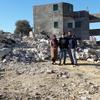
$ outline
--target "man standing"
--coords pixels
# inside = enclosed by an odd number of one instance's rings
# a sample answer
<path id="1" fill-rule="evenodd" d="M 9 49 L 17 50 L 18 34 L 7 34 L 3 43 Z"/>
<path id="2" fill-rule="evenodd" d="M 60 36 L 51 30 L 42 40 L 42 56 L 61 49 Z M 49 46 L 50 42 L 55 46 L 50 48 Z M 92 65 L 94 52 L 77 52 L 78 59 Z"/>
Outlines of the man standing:
<path id="1" fill-rule="evenodd" d="M 75 36 L 74 33 L 68 32 L 69 43 L 68 48 L 69 46 L 69 54 L 71 61 L 71 62 L 73 65 L 77 65 L 76 53 L 77 41 Z"/>
<path id="2" fill-rule="evenodd" d="M 58 51 L 58 41 L 56 37 L 56 35 L 52 35 L 50 40 L 51 52 L 51 56 L 52 64 L 56 64 L 55 63 L 57 59 Z"/>
<path id="3" fill-rule="evenodd" d="M 59 57 L 59 65 L 61 65 L 61 62 L 63 58 L 63 64 L 67 63 L 66 62 L 66 55 L 68 47 L 68 41 L 65 35 L 65 33 L 63 33 L 61 37 L 59 39 L 59 46 L 60 50 Z"/>

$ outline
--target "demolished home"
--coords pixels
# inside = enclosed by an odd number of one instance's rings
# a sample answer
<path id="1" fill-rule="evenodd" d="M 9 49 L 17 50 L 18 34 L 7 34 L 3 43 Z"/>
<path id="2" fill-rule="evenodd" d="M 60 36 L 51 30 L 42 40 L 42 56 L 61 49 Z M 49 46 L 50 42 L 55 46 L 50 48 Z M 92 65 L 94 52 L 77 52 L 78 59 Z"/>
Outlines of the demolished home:
<path id="1" fill-rule="evenodd" d="M 57 3 L 55 4 L 50 4 L 44 5 L 34 6 L 34 11 L 33 9 L 34 15 L 34 31 L 37 33 L 43 31 L 48 32 L 49 34 L 53 33 L 57 35 L 58 36 L 63 32 L 67 33 L 67 32 L 72 30 L 73 31 L 75 32 L 77 37 L 82 39 L 85 40 L 89 39 L 89 36 L 93 36 L 100 35 L 100 31 L 99 29 L 91 30 L 89 28 L 89 24 L 92 23 L 96 22 L 100 22 L 100 14 L 89 14 L 89 12 L 85 10 L 81 11 L 74 11 L 73 9 L 73 5 L 68 3 Z"/>

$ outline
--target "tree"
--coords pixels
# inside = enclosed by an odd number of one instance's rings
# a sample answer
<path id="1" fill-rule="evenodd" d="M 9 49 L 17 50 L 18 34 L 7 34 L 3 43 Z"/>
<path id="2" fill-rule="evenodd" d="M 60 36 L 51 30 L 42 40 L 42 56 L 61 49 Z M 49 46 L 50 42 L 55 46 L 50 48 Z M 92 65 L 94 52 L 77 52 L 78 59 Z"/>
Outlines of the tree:
<path id="1" fill-rule="evenodd" d="M 25 35 L 29 36 L 27 35 L 29 35 L 29 31 L 33 30 L 32 29 L 28 21 L 26 20 L 19 20 L 14 24 L 16 25 L 16 29 L 15 29 L 14 33 L 20 35 L 21 37 Z"/>

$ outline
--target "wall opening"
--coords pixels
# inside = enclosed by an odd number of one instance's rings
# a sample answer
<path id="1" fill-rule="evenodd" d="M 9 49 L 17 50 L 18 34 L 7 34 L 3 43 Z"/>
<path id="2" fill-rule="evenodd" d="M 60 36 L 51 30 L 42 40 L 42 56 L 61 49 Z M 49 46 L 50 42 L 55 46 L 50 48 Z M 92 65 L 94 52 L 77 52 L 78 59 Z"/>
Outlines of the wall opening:
<path id="1" fill-rule="evenodd" d="M 100 29 L 100 22 L 95 22 L 97 23 L 90 23 L 89 25 L 90 29 Z M 97 41 L 100 41 L 100 36 L 95 36 Z M 98 34 L 100 34 L 99 32 Z"/>
<path id="2" fill-rule="evenodd" d="M 58 9 L 58 4 L 54 4 L 53 7 L 53 11 L 57 11 Z"/>
<path id="3" fill-rule="evenodd" d="M 100 29 L 100 22 L 95 22 L 97 23 L 90 23 L 90 25 L 89 23 L 90 29 Z"/>
<path id="4" fill-rule="evenodd" d="M 54 22 L 54 28 L 58 28 L 58 22 Z"/>
<path id="5" fill-rule="evenodd" d="M 73 28 L 73 23 L 68 23 L 68 28 Z"/>
<path id="6" fill-rule="evenodd" d="M 82 22 L 80 21 L 76 21 L 75 24 L 75 28 L 81 28 L 81 26 Z"/>

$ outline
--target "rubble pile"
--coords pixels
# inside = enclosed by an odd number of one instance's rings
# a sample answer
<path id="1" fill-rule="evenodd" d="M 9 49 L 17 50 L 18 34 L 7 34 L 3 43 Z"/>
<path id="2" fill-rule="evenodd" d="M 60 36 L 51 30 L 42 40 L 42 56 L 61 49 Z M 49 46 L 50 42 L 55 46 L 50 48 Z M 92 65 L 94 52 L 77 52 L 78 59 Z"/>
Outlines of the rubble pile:
<path id="1" fill-rule="evenodd" d="M 16 43 L 13 42 L 14 46 L 10 45 L 12 47 L 8 48 L 5 48 L 8 50 L 4 50 L 4 46 L 3 46 L 2 45 L 4 45 L 4 43 L 1 45 L 2 47 L 0 48 L 2 48 L 1 51 L 2 49 L 1 55 L 2 59 L 4 62 L 7 61 L 21 62 L 25 63 L 29 63 L 38 61 L 45 60 L 50 58 L 50 54 L 49 39 L 48 41 L 46 37 L 46 40 L 44 34 L 43 37 L 41 36 L 43 38 L 32 38 L 25 36 L 20 40 L 16 41 Z M 7 46 L 6 43 L 5 46 Z"/>
<path id="2" fill-rule="evenodd" d="M 100 50 L 96 50 L 91 48 L 88 48 L 84 49 L 78 48 L 78 51 L 76 53 L 77 59 L 90 61 L 91 62 L 96 62 L 94 61 L 99 62 L 100 60 Z"/>
<path id="3" fill-rule="evenodd" d="M 26 37 L 24 37 L 21 43 L 21 45 L 18 49 L 14 48 L 13 50 L 13 54 L 18 55 L 19 55 L 20 58 L 26 59 L 27 62 L 27 59 L 31 59 L 34 63 L 34 61 L 38 61 L 45 60 L 50 58 L 50 52 L 49 41 L 43 38 L 41 39 L 31 39 L 28 37 L 24 38 Z"/>
<path id="4" fill-rule="evenodd" d="M 28 63 L 41 61 L 45 60 L 50 59 L 50 50 L 49 35 L 44 32 L 40 32 L 42 33 L 33 34 L 35 35 L 32 37 L 25 36 L 21 38 L 18 38 L 16 37 L 12 39 L 9 38 L 9 39 L 3 36 L 0 36 L 1 40 L 0 41 L 0 57 L 2 61 L 3 59 L 3 62 L 10 61 L 19 62 Z M 78 48 L 76 53 L 77 55 L 77 59 L 90 61 L 91 62 L 100 62 L 100 50 L 97 50 L 89 48 L 84 49 L 80 48 Z"/>
<path id="5" fill-rule="evenodd" d="M 0 36 L 0 59 L 3 60 L 3 57 L 4 59 L 7 54 L 8 56 L 10 52 L 11 53 L 13 47 L 15 46 L 16 42 L 10 38 L 6 38 L 5 36 L 1 35 Z"/>

